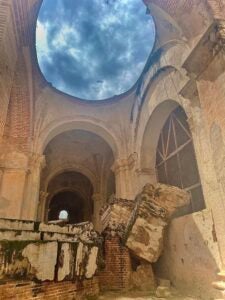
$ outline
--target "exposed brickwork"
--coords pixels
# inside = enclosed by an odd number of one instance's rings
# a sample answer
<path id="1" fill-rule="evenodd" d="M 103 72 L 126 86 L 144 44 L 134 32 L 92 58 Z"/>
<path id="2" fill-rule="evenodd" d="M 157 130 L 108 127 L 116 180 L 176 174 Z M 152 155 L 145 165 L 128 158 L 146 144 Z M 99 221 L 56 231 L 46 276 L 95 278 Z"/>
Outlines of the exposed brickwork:
<path id="1" fill-rule="evenodd" d="M 35 42 L 36 14 L 40 1 L 32 0 L 20 0 L 16 1 L 0 1 L 0 56 L 5 58 L 0 63 L 0 93 L 2 96 L 0 99 L 1 112 L 0 110 L 0 136 L 4 133 L 6 137 L 10 137 L 11 144 L 16 144 L 23 145 L 22 150 L 27 146 L 29 138 L 32 132 L 32 119 L 33 105 L 32 88 L 33 84 L 31 76 L 32 76 L 32 68 L 27 71 L 27 66 L 25 61 L 29 61 L 29 56 L 35 55 Z M 4 78 L 1 79 L 1 73 L 4 73 Z M 26 54 L 23 53 L 26 46 Z M 20 59 L 16 60 L 19 55 Z M 29 80 L 31 84 L 29 86 Z"/>
<path id="2" fill-rule="evenodd" d="M 67 300 L 71 299 L 82 300 L 86 296 L 96 296 L 99 292 L 98 280 L 96 278 L 91 280 L 86 280 L 82 282 L 53 282 L 35 283 L 30 281 L 26 282 L 21 281 L 19 282 L 9 282 L 0 285 L 0 299 L 9 300 L 17 299 L 18 300 L 32 300 L 30 299 L 43 300 L 47 299 L 50 300 Z"/>
<path id="3" fill-rule="evenodd" d="M 11 1 L 0 1 L 0 58 L 1 56 L 0 63 L 0 96 L 1 94 L 0 101 L 0 137 L 2 136 L 5 124 L 7 113 L 9 100 L 12 84 L 15 65 L 17 58 L 17 54 L 16 37 L 11 7 Z"/>
<path id="4" fill-rule="evenodd" d="M 118 237 L 113 237 L 113 238 L 105 240 L 105 269 L 99 274 L 100 286 L 101 290 L 117 290 L 128 289 L 130 285 L 131 263 L 130 255 L 128 249 L 122 245 Z"/>

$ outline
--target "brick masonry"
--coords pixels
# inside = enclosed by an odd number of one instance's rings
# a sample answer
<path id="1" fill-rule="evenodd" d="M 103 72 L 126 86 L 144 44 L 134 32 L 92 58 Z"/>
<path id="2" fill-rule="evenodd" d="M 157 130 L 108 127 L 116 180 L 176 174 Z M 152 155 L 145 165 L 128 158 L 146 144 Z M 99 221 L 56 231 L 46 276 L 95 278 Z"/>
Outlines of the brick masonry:
<path id="1" fill-rule="evenodd" d="M 126 247 L 121 244 L 119 237 L 113 237 L 105 240 L 104 250 L 105 252 L 105 269 L 99 273 L 99 278 L 100 286 L 101 290 L 127 290 L 130 286 L 130 277 L 132 269 L 131 264 L 131 260 L 130 256 L 129 251 Z"/>
<path id="2" fill-rule="evenodd" d="M 80 282 L 79 281 L 73 282 L 49 282 L 37 283 L 29 281 L 16 281 L 1 283 L 0 288 L 0 299 L 9 300 L 17 299 L 18 300 L 34 299 L 39 300 L 46 300 L 44 299 L 53 300 L 68 300 L 72 299 L 81 300 L 88 296 L 96 296 L 99 292 L 98 279 L 94 278 L 94 279 L 87 280 Z"/>

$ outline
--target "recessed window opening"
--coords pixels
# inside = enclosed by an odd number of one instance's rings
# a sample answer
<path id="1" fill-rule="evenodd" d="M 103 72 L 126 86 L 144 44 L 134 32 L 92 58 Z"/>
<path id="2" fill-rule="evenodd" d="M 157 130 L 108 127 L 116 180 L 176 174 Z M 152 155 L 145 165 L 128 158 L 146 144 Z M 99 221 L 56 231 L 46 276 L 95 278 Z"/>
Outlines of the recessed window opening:
<path id="1" fill-rule="evenodd" d="M 205 208 L 205 204 L 202 189 L 195 153 L 191 132 L 187 121 L 187 117 L 183 109 L 179 106 L 169 116 L 161 132 L 158 143 L 156 159 L 156 168 L 159 182 L 185 189 L 191 196 L 191 202 L 189 207 L 185 207 L 179 210 L 176 216 L 179 216 L 199 211 Z"/>

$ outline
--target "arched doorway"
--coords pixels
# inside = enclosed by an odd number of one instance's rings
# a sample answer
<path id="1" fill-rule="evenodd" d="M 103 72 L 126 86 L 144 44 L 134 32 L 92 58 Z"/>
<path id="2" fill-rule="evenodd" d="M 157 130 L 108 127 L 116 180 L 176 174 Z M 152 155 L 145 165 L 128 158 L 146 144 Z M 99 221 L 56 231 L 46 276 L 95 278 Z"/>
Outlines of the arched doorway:
<path id="1" fill-rule="evenodd" d="M 171 112 L 162 129 L 160 135 L 158 142 L 156 158 L 156 166 L 158 181 L 167 184 L 179 187 L 189 192 L 191 196 L 191 202 L 189 206 L 184 208 L 177 213 L 178 216 L 194 212 L 199 211 L 205 208 L 205 205 L 200 178 L 191 134 L 186 114 L 182 107 L 179 106 Z"/>
<path id="2" fill-rule="evenodd" d="M 48 194 L 48 198 L 45 207 L 45 220 L 48 221 L 59 220 L 60 212 L 65 211 L 68 213 L 68 222 L 72 224 L 77 223 L 88 221 L 92 221 L 93 219 L 94 204 L 92 198 L 93 192 L 93 188 L 92 184 L 88 178 L 84 175 L 78 172 L 72 171 L 66 171 L 57 175 L 49 182 L 47 190 Z"/>
<path id="3" fill-rule="evenodd" d="M 50 202 L 48 212 L 48 221 L 59 220 L 65 220 L 69 222 L 67 223 L 73 224 L 91 220 L 91 212 L 89 211 L 84 212 L 87 210 L 87 206 L 85 204 L 85 200 L 77 193 L 73 191 L 62 191 L 53 196 L 53 197 Z"/>
<path id="4" fill-rule="evenodd" d="M 64 209 L 68 211 L 70 222 L 87 221 L 91 221 L 97 224 L 99 211 L 101 207 L 107 199 L 109 195 L 115 192 L 115 182 L 110 174 L 114 159 L 113 151 L 109 145 L 103 138 L 98 135 L 88 131 L 75 129 L 63 132 L 55 136 L 48 144 L 45 149 L 44 153 L 46 161 L 46 166 L 43 170 L 41 176 L 41 183 L 40 187 L 46 197 L 40 201 L 40 219 L 47 221 L 54 217 L 58 220 L 60 210 Z M 75 211 L 78 207 L 75 208 L 75 203 L 80 203 L 79 208 L 83 212 L 77 217 L 71 217 L 70 209 L 76 216 Z M 66 201 L 68 204 L 67 208 L 61 204 Z M 47 213 L 50 208 L 51 214 Z M 75 191 L 76 195 L 72 195 Z"/>

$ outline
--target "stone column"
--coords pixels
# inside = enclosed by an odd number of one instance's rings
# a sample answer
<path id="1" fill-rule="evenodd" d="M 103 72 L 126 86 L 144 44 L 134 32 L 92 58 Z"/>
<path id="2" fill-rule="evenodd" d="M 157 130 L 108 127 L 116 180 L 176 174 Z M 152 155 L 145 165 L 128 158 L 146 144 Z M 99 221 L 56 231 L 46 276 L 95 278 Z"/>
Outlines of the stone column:
<path id="1" fill-rule="evenodd" d="M 24 153 L 15 151 L 6 153 L 0 157 L 1 176 L 0 191 L 0 217 L 17 219 L 21 219 L 21 213 L 23 202 L 25 185 L 28 172 L 28 157 Z"/>
<path id="2" fill-rule="evenodd" d="M 112 168 L 113 173 L 114 171 L 116 182 L 116 197 L 122 199 L 133 200 L 137 193 L 137 186 L 135 170 L 135 166 L 137 159 L 137 154 L 136 153 L 132 154 L 127 158 L 125 159 L 117 159 L 114 164 Z"/>
<path id="3" fill-rule="evenodd" d="M 34 155 L 30 158 L 29 165 L 29 174 L 27 178 L 26 184 L 26 188 L 24 198 L 21 215 L 22 219 L 29 220 L 37 220 L 38 216 L 39 191 L 40 189 L 40 177 L 42 168 L 45 166 L 45 157 L 42 155 Z"/>
<path id="4" fill-rule="evenodd" d="M 101 231 L 101 226 L 100 217 L 99 212 L 100 214 L 100 210 L 103 204 L 102 199 L 102 195 L 100 193 L 96 193 L 92 195 L 92 198 L 94 206 L 94 211 L 93 222 L 95 229 L 95 230 L 100 231 Z"/>
<path id="5" fill-rule="evenodd" d="M 37 219 L 38 221 L 42 221 L 43 222 L 47 220 L 47 216 L 46 211 L 47 207 L 46 206 L 46 201 L 49 194 L 50 193 L 48 193 L 44 191 L 40 191 L 39 196 L 38 208 L 37 211 L 38 211 L 37 215 Z"/>

